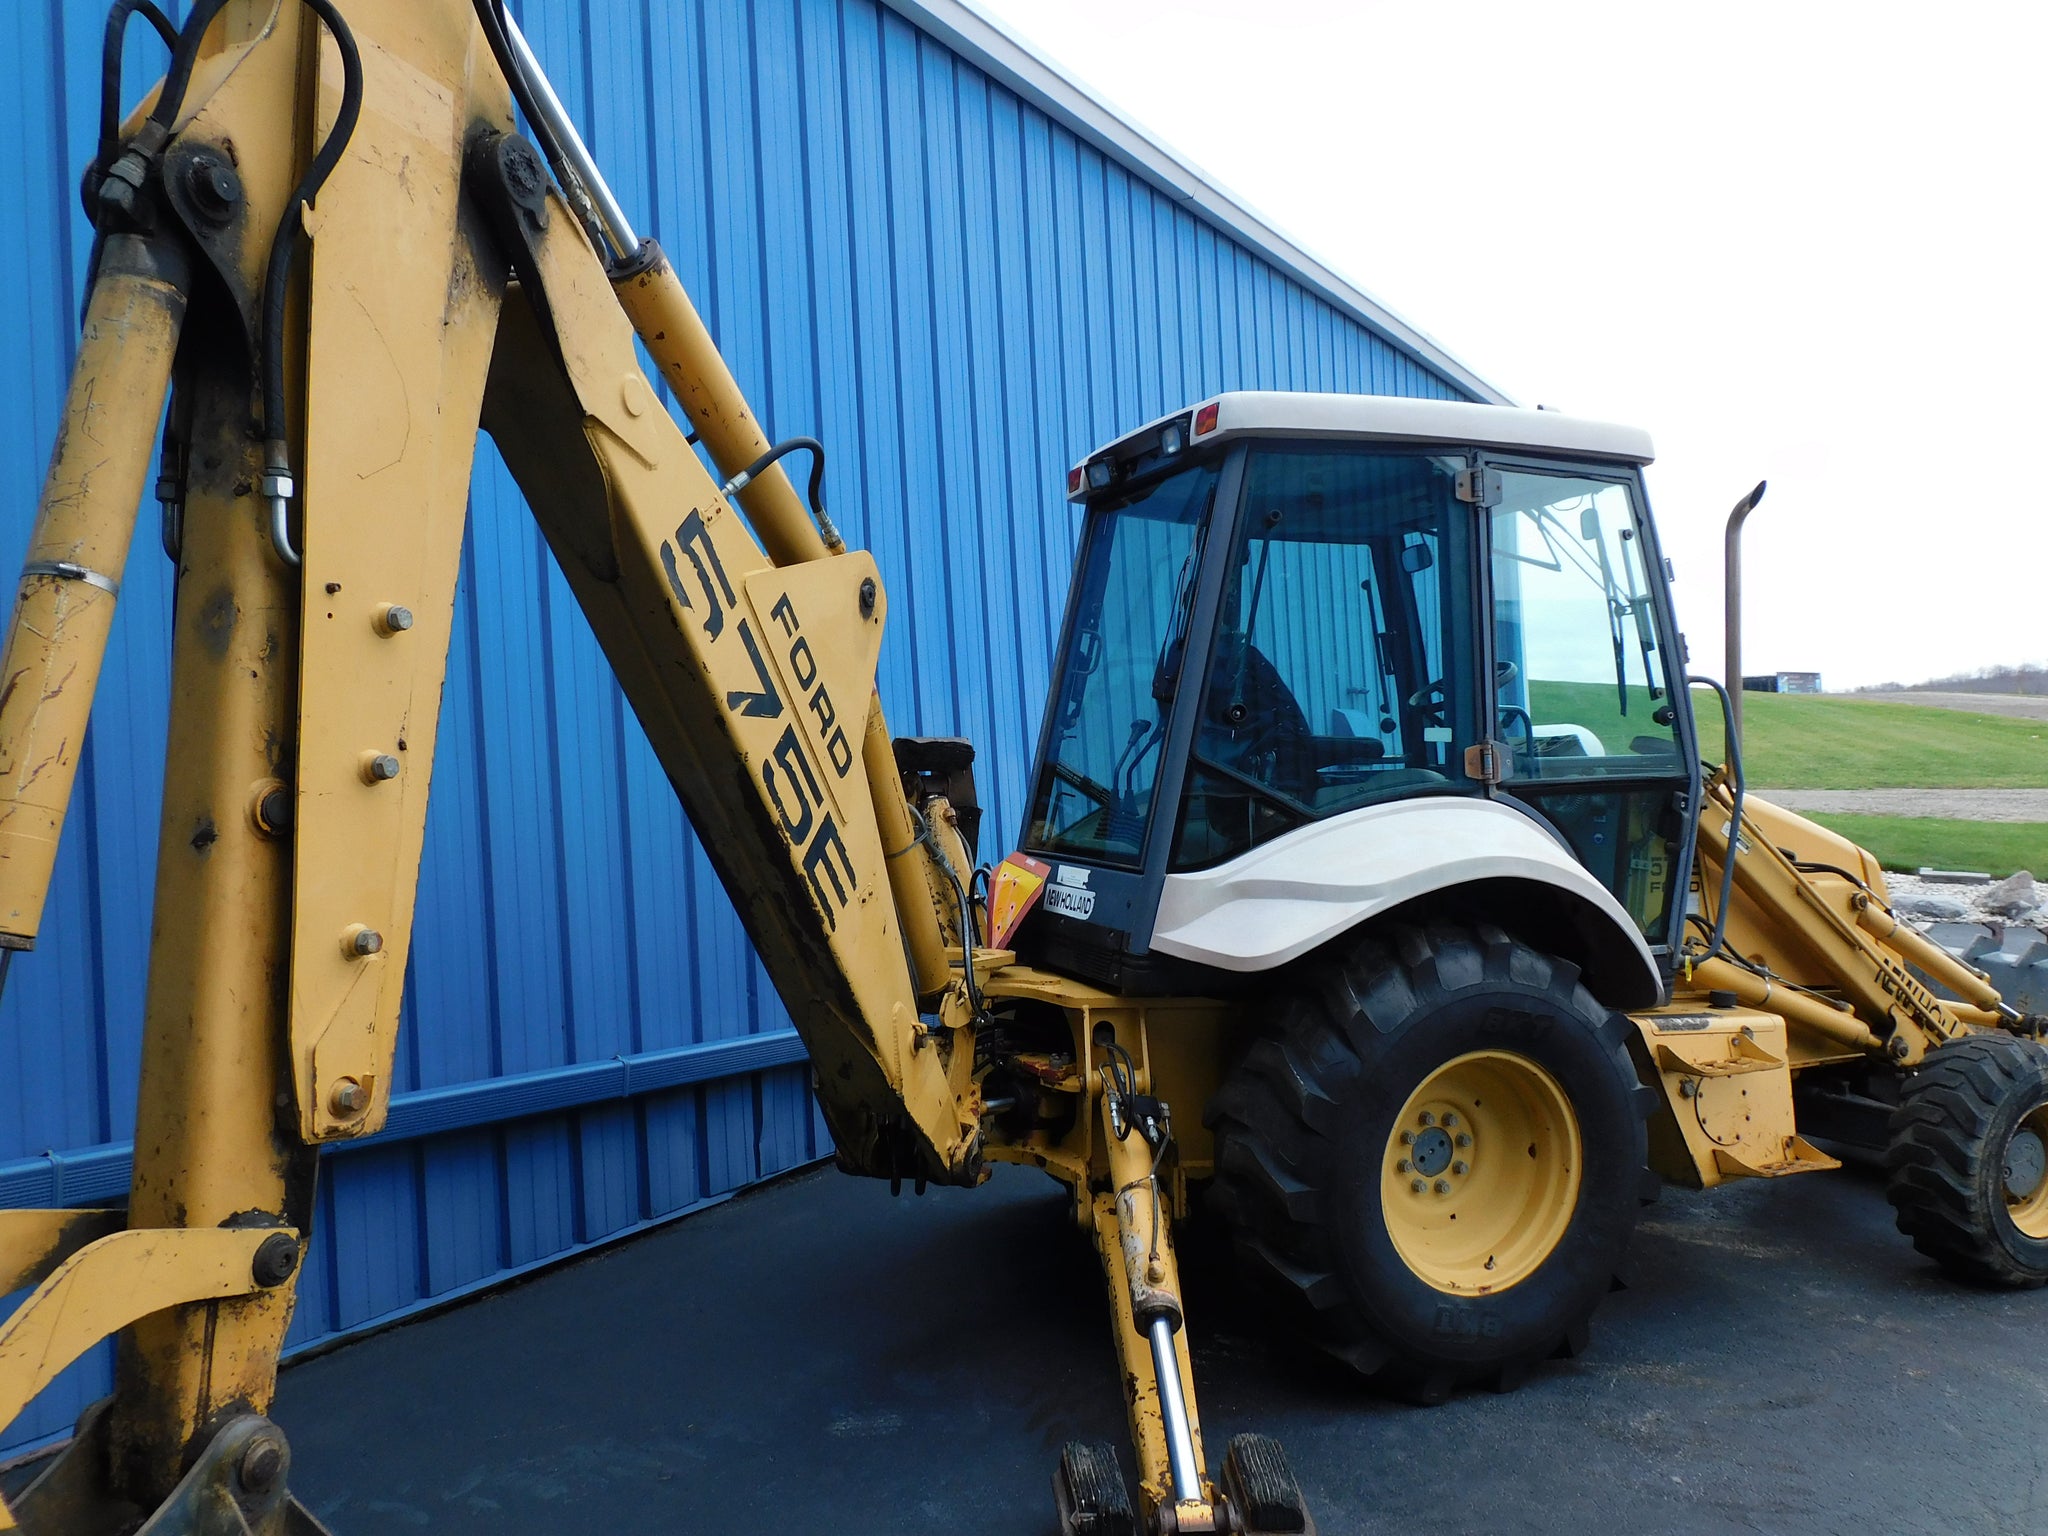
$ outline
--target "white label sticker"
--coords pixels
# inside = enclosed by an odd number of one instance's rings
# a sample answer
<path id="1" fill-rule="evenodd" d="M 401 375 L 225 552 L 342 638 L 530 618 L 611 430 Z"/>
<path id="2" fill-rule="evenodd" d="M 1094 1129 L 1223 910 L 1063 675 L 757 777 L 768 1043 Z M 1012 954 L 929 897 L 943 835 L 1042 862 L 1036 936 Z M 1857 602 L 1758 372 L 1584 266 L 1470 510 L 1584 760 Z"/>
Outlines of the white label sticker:
<path id="1" fill-rule="evenodd" d="M 1048 910 L 1078 919 L 1085 920 L 1091 916 L 1095 905 L 1097 893 L 1091 890 L 1078 890 L 1056 884 L 1048 886 L 1042 899 L 1044 907 Z"/>

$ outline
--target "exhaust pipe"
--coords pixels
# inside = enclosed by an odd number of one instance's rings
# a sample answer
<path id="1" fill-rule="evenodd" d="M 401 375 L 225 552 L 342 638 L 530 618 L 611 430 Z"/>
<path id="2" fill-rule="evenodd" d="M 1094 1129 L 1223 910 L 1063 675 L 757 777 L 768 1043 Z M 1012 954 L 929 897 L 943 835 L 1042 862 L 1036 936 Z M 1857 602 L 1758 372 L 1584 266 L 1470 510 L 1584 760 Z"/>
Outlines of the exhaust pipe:
<path id="1" fill-rule="evenodd" d="M 1743 687 L 1741 667 L 1741 570 L 1740 547 L 1742 528 L 1747 517 L 1763 499 L 1768 481 L 1759 481 L 1752 491 L 1735 504 L 1727 520 L 1725 537 L 1724 576 L 1725 605 L 1724 622 L 1724 675 L 1731 705 L 1730 729 L 1740 736 Z"/>

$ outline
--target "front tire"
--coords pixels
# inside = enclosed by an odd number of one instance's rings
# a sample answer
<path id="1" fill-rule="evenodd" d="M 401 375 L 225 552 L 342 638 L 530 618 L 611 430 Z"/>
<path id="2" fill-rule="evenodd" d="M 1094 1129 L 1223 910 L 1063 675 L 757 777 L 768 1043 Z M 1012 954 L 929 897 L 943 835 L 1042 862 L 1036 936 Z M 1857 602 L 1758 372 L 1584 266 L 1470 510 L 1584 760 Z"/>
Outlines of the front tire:
<path id="1" fill-rule="evenodd" d="M 1640 1085 L 1627 1051 L 1628 1022 L 1592 999 L 1572 965 L 1526 947 L 1495 927 L 1398 930 L 1390 947 L 1371 942 L 1305 976 L 1218 1091 L 1206 1117 L 1217 1138 L 1213 1198 L 1245 1270 L 1290 1310 L 1316 1344 L 1374 1381 L 1428 1402 L 1470 1382 L 1511 1386 L 1537 1362 L 1584 1348 L 1590 1315 L 1610 1288 L 1654 1176 L 1647 1171 L 1645 1118 L 1655 1096 Z"/>
<path id="2" fill-rule="evenodd" d="M 2007 1033 L 1968 1034 L 1938 1047 L 1903 1086 L 1887 1152 L 1888 1198 L 1896 1209 L 1898 1225 L 1920 1251 L 1960 1278 L 2015 1289 L 2048 1284 L 2048 1049 Z"/>

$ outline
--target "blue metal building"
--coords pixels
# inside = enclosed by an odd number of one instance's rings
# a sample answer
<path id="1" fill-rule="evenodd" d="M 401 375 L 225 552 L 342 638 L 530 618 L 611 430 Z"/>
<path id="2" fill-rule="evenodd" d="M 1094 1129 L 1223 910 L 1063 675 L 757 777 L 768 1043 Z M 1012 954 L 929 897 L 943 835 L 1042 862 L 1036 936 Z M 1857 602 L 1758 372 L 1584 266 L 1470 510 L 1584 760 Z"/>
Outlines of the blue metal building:
<path id="1" fill-rule="evenodd" d="M 897 731 L 970 736 L 979 746 L 991 844 L 1015 829 L 1074 545 L 1064 468 L 1093 444 L 1224 387 L 1301 388 L 1497 400 L 1484 383 L 956 0 L 515 0 L 514 9 L 640 227 L 658 232 L 771 433 L 815 433 L 832 449 L 831 500 L 850 541 L 873 549 L 894 591 L 881 683 Z M 455 1297 L 694 1208 L 828 1152 L 796 1037 L 543 544 L 486 443 L 472 496 L 390 1129 L 329 1156 L 291 1343 L 300 1349 Z M 107 1203 L 126 1193 L 167 709 L 169 581 L 150 506 L 142 514 L 40 949 L 15 963 L 0 1013 L 0 1206 Z M 0 208 L 0 569 L 20 562 L 68 374 L 89 237 L 75 190 L 92 145 L 102 0 L 23 0 L 0 15 Z M 108 1382 L 105 1349 L 75 1368 L 3 1436 L 0 1450 L 59 1435 Z M 130 99 L 162 68 L 140 26 L 129 49 Z"/>

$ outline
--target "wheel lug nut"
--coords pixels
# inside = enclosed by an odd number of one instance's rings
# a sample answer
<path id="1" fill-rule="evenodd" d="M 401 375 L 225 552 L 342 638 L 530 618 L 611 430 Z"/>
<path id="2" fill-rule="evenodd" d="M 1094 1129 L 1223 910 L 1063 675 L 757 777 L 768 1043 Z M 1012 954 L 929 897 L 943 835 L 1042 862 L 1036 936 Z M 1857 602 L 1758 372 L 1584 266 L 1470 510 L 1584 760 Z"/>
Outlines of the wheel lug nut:
<path id="1" fill-rule="evenodd" d="M 1469 1133 L 1459 1132 L 1455 1138 L 1456 1145 L 1461 1148 L 1469 1148 L 1472 1144 L 1472 1138 Z"/>
<path id="2" fill-rule="evenodd" d="M 1403 1158 L 1398 1161 L 1396 1166 L 1398 1172 L 1406 1173 L 1411 1171 L 1412 1165 L 1410 1159 Z"/>
<path id="3" fill-rule="evenodd" d="M 1411 1188 L 1414 1192 L 1419 1193 L 1426 1192 L 1429 1187 L 1427 1180 L 1418 1177 L 1411 1181 Z"/>
<path id="4" fill-rule="evenodd" d="M 1419 1118 L 1420 1124 L 1426 1127 L 1435 1125 L 1436 1121 L 1433 1113 L 1425 1110 L 1420 1114 Z"/>
<path id="5" fill-rule="evenodd" d="M 1450 1193 L 1452 1186 L 1448 1180 L 1439 1178 L 1435 1184 L 1435 1189 L 1437 1193 L 1441 1195 Z"/>
<path id="6" fill-rule="evenodd" d="M 1405 1129 L 1400 1133 L 1399 1140 L 1404 1145 L 1409 1145 L 1413 1143 L 1415 1139 L 1415 1132 Z"/>
<path id="7" fill-rule="evenodd" d="M 1442 1118 L 1442 1123 L 1446 1128 L 1455 1127 L 1459 1122 L 1459 1116 L 1454 1112 L 1447 1111 Z"/>
<path id="8" fill-rule="evenodd" d="M 1451 1171 L 1454 1175 L 1463 1176 L 1469 1172 L 1469 1165 L 1465 1162 L 1461 1160 L 1453 1163 Z"/>

